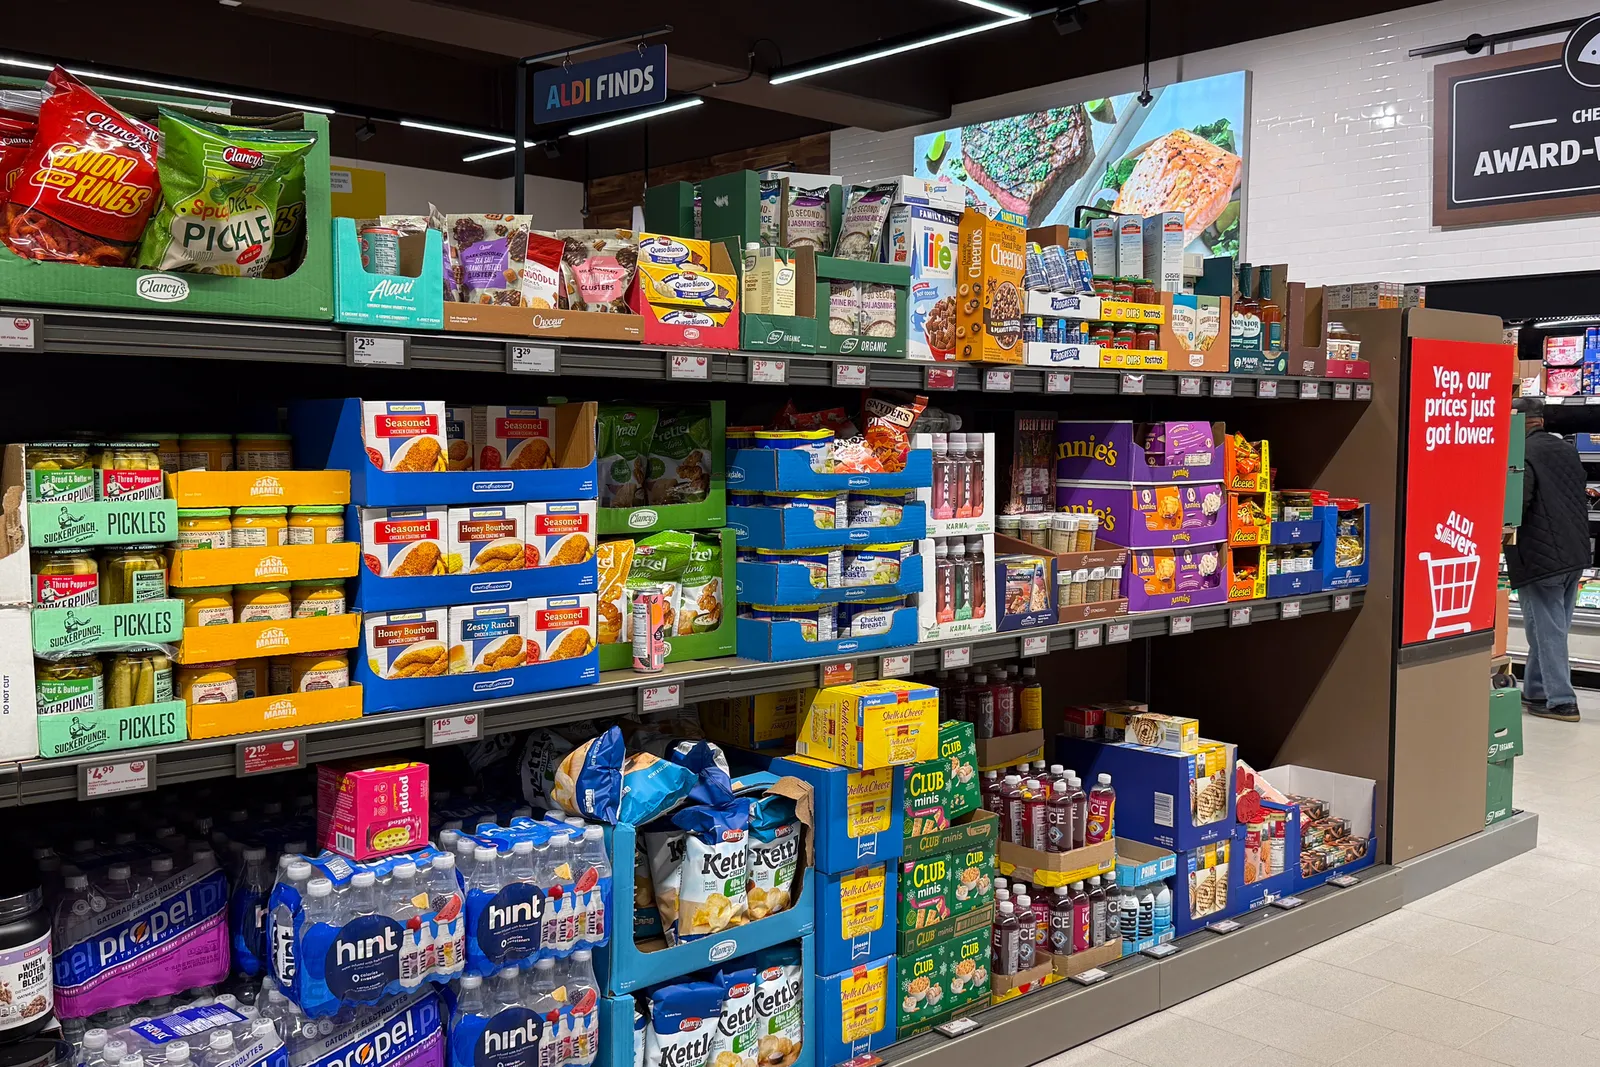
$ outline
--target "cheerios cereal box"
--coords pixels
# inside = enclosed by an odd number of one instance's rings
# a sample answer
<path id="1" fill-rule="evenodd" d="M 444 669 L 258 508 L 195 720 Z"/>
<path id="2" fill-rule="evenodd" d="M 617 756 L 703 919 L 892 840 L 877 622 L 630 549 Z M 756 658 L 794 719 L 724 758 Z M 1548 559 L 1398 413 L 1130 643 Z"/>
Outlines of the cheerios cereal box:
<path id="1" fill-rule="evenodd" d="M 880 680 L 807 691 L 802 701 L 802 719 L 796 739 L 795 752 L 847 767 L 867 770 L 935 759 L 938 753 L 938 689 L 900 680 Z"/>
<path id="2" fill-rule="evenodd" d="M 353 860 L 365 861 L 427 845 L 429 781 L 427 764 L 411 762 L 370 768 L 360 763 L 334 763 L 318 765 L 318 840 L 325 847 Z"/>

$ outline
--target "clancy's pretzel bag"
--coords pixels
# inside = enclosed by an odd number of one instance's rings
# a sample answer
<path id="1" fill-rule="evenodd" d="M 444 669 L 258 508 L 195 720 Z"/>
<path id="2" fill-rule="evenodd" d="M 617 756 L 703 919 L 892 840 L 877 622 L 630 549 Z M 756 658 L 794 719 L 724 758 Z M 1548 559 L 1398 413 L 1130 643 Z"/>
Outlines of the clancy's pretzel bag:
<path id="1" fill-rule="evenodd" d="M 121 113 L 59 66 L 48 77 L 36 135 L 1 213 L 0 241 L 24 258 L 107 266 L 128 266 L 158 197 L 157 146 L 161 135 L 152 127 Z"/>

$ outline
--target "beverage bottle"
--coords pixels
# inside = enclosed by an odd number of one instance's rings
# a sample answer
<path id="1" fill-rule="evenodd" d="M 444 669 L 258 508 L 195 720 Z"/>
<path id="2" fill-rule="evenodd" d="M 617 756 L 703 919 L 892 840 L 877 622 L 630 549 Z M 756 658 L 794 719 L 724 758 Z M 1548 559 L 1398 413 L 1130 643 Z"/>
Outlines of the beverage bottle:
<path id="1" fill-rule="evenodd" d="M 967 709 L 974 726 L 975 737 L 987 739 L 995 736 L 994 691 L 990 685 L 986 674 L 980 673 L 974 676 L 972 687 L 968 690 Z"/>
<path id="2" fill-rule="evenodd" d="M 85 1031 L 79 1043 L 79 1053 L 78 1062 L 86 1067 L 98 1067 L 101 1059 L 101 1055 L 107 1043 L 109 1033 L 104 1028 L 96 1027 Z"/>
<path id="3" fill-rule="evenodd" d="M 937 519 L 955 518 L 955 477 L 949 454 L 947 434 L 937 433 L 932 435 L 932 504 L 931 517 Z"/>
<path id="4" fill-rule="evenodd" d="M 972 481 L 970 497 L 971 514 L 975 517 L 982 515 L 987 505 L 985 484 L 986 474 L 984 435 L 976 433 L 969 433 L 966 438 L 968 455 L 972 470 Z"/>
<path id="5" fill-rule="evenodd" d="M 1085 834 L 1085 844 L 1097 844 L 1113 838 L 1114 832 L 1114 812 L 1116 796 L 1109 773 L 1100 773 L 1097 783 L 1088 793 L 1086 799 L 1087 823 Z"/>
<path id="6" fill-rule="evenodd" d="M 954 618 L 959 621 L 968 620 L 973 617 L 972 600 L 972 568 L 968 557 L 964 539 L 958 537 L 948 539 L 948 549 L 953 576 L 953 600 Z"/>
<path id="7" fill-rule="evenodd" d="M 976 514 L 973 507 L 973 488 L 974 464 L 968 454 L 969 449 L 967 434 L 950 434 L 950 448 L 957 481 L 956 496 L 956 517 L 971 517 Z"/>
<path id="8" fill-rule="evenodd" d="M 99 1061 L 104 1067 L 120 1067 L 125 1057 L 125 1053 L 121 1047 L 108 1047 L 101 1053 Z M 122 1042 L 115 1042 L 116 1045 L 121 1046 Z"/>
<path id="9" fill-rule="evenodd" d="M 389 914 L 401 927 L 401 942 L 398 963 L 399 980 L 408 991 L 419 987 L 427 975 L 427 946 L 432 936 L 426 929 L 417 900 L 421 893 L 415 862 L 402 861 L 393 868 L 388 894 L 390 902 Z"/>
<path id="10" fill-rule="evenodd" d="M 1044 891 L 1042 887 L 1036 887 L 1036 892 L 1029 897 L 1033 920 L 1036 960 L 1038 954 L 1049 952 L 1050 917 L 1051 913 L 1051 895 Z M 1028 917 L 1023 916 L 1024 926 Z"/>
<path id="11" fill-rule="evenodd" d="M 308 1022 L 300 1008 L 291 1001 L 288 1005 L 283 1025 L 282 1036 L 291 1055 L 303 1049 L 314 1037 L 315 1024 Z M 312 1033 L 306 1032 L 309 1024 L 313 1029 Z"/>
<path id="12" fill-rule="evenodd" d="M 987 603 L 986 590 L 988 569 L 984 552 L 984 542 L 981 536 L 968 538 L 966 544 L 966 554 L 971 573 L 970 590 L 971 618 L 982 619 L 987 617 Z"/>
<path id="13" fill-rule="evenodd" d="M 1017 720 L 1016 692 L 1003 671 L 992 688 L 995 694 L 994 703 L 994 736 L 998 737 L 1016 733 L 1018 729 Z"/>
<path id="14" fill-rule="evenodd" d="M 1046 762 L 1042 759 L 1034 761 L 1031 765 L 1031 772 L 1033 777 L 1044 779 L 1047 775 L 1048 770 Z"/>
<path id="15" fill-rule="evenodd" d="M 992 885 L 997 892 L 1000 890 L 1009 890 L 1011 883 L 1008 879 L 1003 876 L 996 876 L 992 881 Z"/>
<path id="16" fill-rule="evenodd" d="M 1088 797 L 1082 787 L 1081 781 L 1075 774 L 1067 779 L 1070 793 L 1070 802 L 1072 807 L 1073 849 L 1085 847 L 1086 843 L 1088 806 Z"/>
<path id="17" fill-rule="evenodd" d="M 559 1010 L 559 1001 L 556 996 L 557 986 L 555 975 L 554 961 L 549 958 L 542 958 L 535 962 L 527 983 L 524 1005 L 543 1017 L 550 1012 Z"/>
<path id="18" fill-rule="evenodd" d="M 434 857 L 431 863 L 426 887 L 430 911 L 435 912 L 436 933 L 425 955 L 425 971 L 444 976 L 459 974 L 464 966 L 465 950 L 465 930 L 464 905 L 456 873 L 454 856 L 446 854 Z M 447 919 L 439 917 L 440 911 L 452 917 Z"/>
<path id="19" fill-rule="evenodd" d="M 187 1041 L 176 1040 L 167 1044 L 164 1048 L 164 1056 L 161 1061 L 169 1067 L 187 1067 L 192 1061 L 192 1050 Z M 158 1051 L 162 1046 L 157 1046 Z"/>
<path id="20" fill-rule="evenodd" d="M 132 845 L 137 841 L 138 836 L 134 831 L 125 830 L 116 832 L 113 836 L 112 841 L 113 846 L 120 848 Z"/>
<path id="21" fill-rule="evenodd" d="M 294 980 L 295 964 L 292 911 L 287 903 L 281 902 L 273 910 L 269 924 L 270 950 L 272 963 L 272 972 L 278 984 L 288 985 Z M 310 864 L 303 860 L 293 860 L 285 870 L 281 880 L 289 887 L 300 893 L 303 901 L 306 897 L 313 870 Z"/>
<path id="22" fill-rule="evenodd" d="M 1106 920 L 1108 899 L 1099 876 L 1090 876 L 1088 892 L 1090 899 L 1091 916 L 1090 921 L 1090 947 L 1098 948 L 1106 942 Z"/>
<path id="23" fill-rule="evenodd" d="M 283 1035 L 288 1014 L 288 999 L 283 993 L 276 989 L 272 989 L 262 998 L 261 1017 L 273 1021 L 279 1033 Z"/>
<path id="24" fill-rule="evenodd" d="M 1047 830 L 1046 819 L 1046 803 L 1038 780 L 1030 778 L 1023 782 L 1024 802 L 1023 825 L 1024 836 L 1020 841 L 1026 847 L 1041 851 L 1046 849 Z"/>
<path id="25" fill-rule="evenodd" d="M 1042 729 L 1042 687 L 1037 680 L 1037 669 L 1031 666 L 1024 666 L 1021 672 L 1021 684 L 1018 701 L 1018 716 L 1020 729 L 1026 731 Z"/>
<path id="26" fill-rule="evenodd" d="M 1091 901 L 1082 881 L 1072 883 L 1073 926 L 1072 931 L 1074 952 L 1086 951 L 1091 948 L 1091 922 L 1092 912 Z"/>
<path id="27" fill-rule="evenodd" d="M 1072 900 L 1068 886 L 1058 886 L 1053 889 L 1050 900 L 1049 933 L 1049 951 L 1054 955 L 1065 957 L 1072 953 Z"/>
<path id="28" fill-rule="evenodd" d="M 116 903 L 133 899 L 134 894 L 131 882 L 132 873 L 130 865 L 126 863 L 114 863 L 107 868 L 101 887 L 101 892 L 108 902 Z"/>
<path id="29" fill-rule="evenodd" d="M 1286 820 L 1275 820 L 1270 851 L 1269 876 L 1280 874 L 1284 871 L 1286 839 L 1285 835 L 1286 827 Z"/>
<path id="30" fill-rule="evenodd" d="M 1003 813 L 1003 804 L 1000 792 L 1001 785 L 998 772 L 992 770 L 982 772 L 980 783 L 980 793 L 984 809 L 998 815 Z"/>
<path id="31" fill-rule="evenodd" d="M 492 1014 L 489 1010 L 484 991 L 482 977 L 474 975 L 463 975 L 458 981 L 456 996 L 456 1019 L 471 1015 L 487 1017 Z"/>
<path id="32" fill-rule="evenodd" d="M 995 894 L 996 902 L 1012 899 L 1009 889 L 1003 888 L 996 889 Z"/>
<path id="33" fill-rule="evenodd" d="M 448 823 L 446 828 L 441 830 L 437 837 L 437 846 L 441 851 L 453 853 L 457 842 L 461 835 L 459 829 L 449 828 Z"/>
<path id="34" fill-rule="evenodd" d="M 580 939 L 591 946 L 605 937 L 609 924 L 601 882 L 611 877 L 611 870 L 603 839 L 603 829 L 597 825 L 586 825 L 583 831 L 574 868 L 580 882 L 590 882 L 592 873 L 592 887 L 587 890 L 582 910 L 584 927 Z"/>
<path id="35" fill-rule="evenodd" d="M 305 886 L 304 916 L 307 929 L 314 924 L 319 923 L 337 927 L 342 923 L 339 913 L 339 904 L 333 893 L 333 886 L 331 880 L 321 876 L 310 878 Z M 292 976 L 294 969 L 292 963 L 287 973 Z M 280 981 L 289 982 L 288 978 L 280 976 Z"/>
<path id="36" fill-rule="evenodd" d="M 520 969 L 514 966 L 508 966 L 499 970 L 493 978 L 488 994 L 491 1015 L 506 1009 L 520 1006 L 522 1001 L 522 982 Z"/>
<path id="37" fill-rule="evenodd" d="M 1156 935 L 1160 935 L 1172 929 L 1172 893 L 1164 882 L 1161 886 L 1155 897 L 1153 928 Z"/>
<path id="38" fill-rule="evenodd" d="M 1138 938 L 1142 939 L 1151 937 L 1154 933 L 1155 894 L 1151 887 L 1145 886 L 1138 898 L 1137 921 Z"/>
<path id="39" fill-rule="evenodd" d="M 122 1060 L 122 1067 L 144 1067 L 144 1061 L 141 1053 L 137 1052 L 132 1052 Z"/>
<path id="40" fill-rule="evenodd" d="M 991 972 L 997 974 L 1017 974 L 1020 937 L 1020 925 L 1016 916 L 1014 902 L 1006 899 L 997 905 L 997 914 L 991 933 Z"/>
<path id="41" fill-rule="evenodd" d="M 362 916 L 376 914 L 379 910 L 376 895 L 376 876 L 372 870 L 358 870 L 352 875 L 344 892 L 340 910 L 342 914 L 341 924 Z"/>
<path id="42" fill-rule="evenodd" d="M 156 855 L 149 860 L 145 874 L 135 876 L 133 883 L 134 894 L 141 894 L 151 891 L 160 883 L 171 877 L 174 870 L 174 859 L 169 855 Z"/>
<path id="43" fill-rule="evenodd" d="M 499 855 L 496 847 L 479 845 L 474 848 L 472 873 L 468 886 L 468 891 L 476 889 L 494 897 L 501 887 L 499 867 Z"/>
<path id="44" fill-rule="evenodd" d="M 572 1007 L 573 1047 L 569 1062 L 575 1067 L 586 1067 L 597 1058 L 599 1043 L 598 1012 L 599 990 L 592 963 L 592 952 L 587 949 L 579 949 L 570 956 L 566 984 L 566 1003 Z"/>
<path id="45" fill-rule="evenodd" d="M 1071 796 L 1065 778 L 1057 779 L 1051 790 L 1046 806 L 1047 830 L 1045 848 L 1046 852 L 1063 853 L 1071 850 L 1073 833 Z"/>
<path id="46" fill-rule="evenodd" d="M 955 576 L 948 546 L 943 539 L 935 542 L 935 557 L 936 577 L 935 594 L 936 620 L 941 623 L 953 621 L 955 617 Z"/>
<path id="47" fill-rule="evenodd" d="M 1136 889 L 1129 887 L 1119 891 L 1118 900 L 1118 928 L 1125 945 L 1125 951 L 1138 940 L 1137 923 L 1138 904 Z"/>
<path id="48" fill-rule="evenodd" d="M 1036 940 L 1031 899 L 1025 894 L 1020 894 L 1012 901 L 1015 917 L 1019 925 L 1017 934 L 1016 963 L 1016 972 L 1026 971 L 1034 966 L 1036 950 Z"/>
<path id="49" fill-rule="evenodd" d="M 74 944 L 79 940 L 78 931 L 86 926 L 94 916 L 106 909 L 106 899 L 90 884 L 87 876 L 81 873 L 71 873 L 65 876 L 63 895 L 57 904 L 53 918 L 53 924 L 55 943 L 66 945 Z"/>
<path id="50" fill-rule="evenodd" d="M 457 872 L 463 885 L 469 887 L 473 884 L 473 879 L 475 871 L 475 853 L 478 846 L 475 839 L 464 834 L 456 841 L 455 856 L 455 864 Z"/>
<path id="51" fill-rule="evenodd" d="M 258 976 L 265 970 L 269 948 L 265 929 L 266 906 L 272 883 L 268 874 L 265 849 L 258 845 L 243 850 L 244 865 L 231 898 L 230 912 L 235 964 L 243 974 Z"/>
<path id="52" fill-rule="evenodd" d="M 531 839 L 514 842 L 506 868 L 506 881 L 528 884 L 536 884 L 536 876 L 537 872 L 534 857 L 534 848 Z"/>
<path id="53" fill-rule="evenodd" d="M 217 1065 L 224 1063 L 235 1055 L 235 1041 L 233 1033 L 225 1027 L 219 1027 L 210 1031 L 205 1052 L 205 1060 L 207 1064 Z M 124 1067 L 129 1067 L 128 1060 L 124 1059 Z"/>
<path id="54" fill-rule="evenodd" d="M 950 694 L 951 707 L 950 712 L 950 717 L 958 720 L 967 721 L 971 719 L 969 707 L 968 692 L 970 681 L 970 672 L 963 670 L 956 670 L 952 675 L 952 682 Z"/>
<path id="55" fill-rule="evenodd" d="M 1021 843 L 1024 839 L 1023 829 L 1024 807 L 1025 801 L 1021 777 L 1014 774 L 1008 774 L 1002 783 L 1001 794 L 1005 807 L 1001 822 L 1002 840 L 1014 843 Z"/>

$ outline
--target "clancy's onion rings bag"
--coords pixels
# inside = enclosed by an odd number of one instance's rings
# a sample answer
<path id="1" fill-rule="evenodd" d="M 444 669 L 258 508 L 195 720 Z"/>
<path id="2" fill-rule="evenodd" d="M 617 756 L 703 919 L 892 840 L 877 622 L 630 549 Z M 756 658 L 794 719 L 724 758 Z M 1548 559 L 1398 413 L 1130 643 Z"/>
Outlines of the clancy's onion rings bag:
<path id="1" fill-rule="evenodd" d="M 285 131 L 210 124 L 164 108 L 160 110 L 161 150 L 158 159 L 162 195 L 160 204 L 144 235 L 138 251 L 138 266 L 150 269 L 185 271 L 251 278 L 263 277 L 271 261 L 279 204 L 292 171 L 316 141 L 312 131 Z"/>
<path id="2" fill-rule="evenodd" d="M 0 204 L 4 203 L 21 172 L 25 160 L 31 150 L 37 132 L 38 116 L 42 93 L 28 91 L 0 90 Z"/>

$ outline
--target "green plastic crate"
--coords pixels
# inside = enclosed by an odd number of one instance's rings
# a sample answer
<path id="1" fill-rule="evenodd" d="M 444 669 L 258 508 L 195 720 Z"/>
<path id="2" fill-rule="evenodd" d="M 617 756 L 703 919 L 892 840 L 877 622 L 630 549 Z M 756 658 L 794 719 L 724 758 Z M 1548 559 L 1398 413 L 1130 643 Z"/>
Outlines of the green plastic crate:
<path id="1" fill-rule="evenodd" d="M 1514 687 L 1491 689 L 1489 708 L 1489 733 L 1487 751 L 1487 759 L 1491 762 L 1504 760 L 1522 755 L 1524 751 L 1521 700 L 1521 690 Z"/>
<path id="2" fill-rule="evenodd" d="M 1525 448 L 1526 444 L 1525 413 L 1521 412 L 1512 412 L 1511 417 L 1510 435 L 1508 443 L 1508 468 L 1521 471 L 1525 466 Z"/>
<path id="3" fill-rule="evenodd" d="M 1514 758 L 1487 764 L 1487 781 L 1485 826 L 1489 826 L 1510 817 L 1513 811 Z"/>
<path id="4" fill-rule="evenodd" d="M 1519 470 L 1510 470 L 1507 475 L 1503 523 L 1507 526 L 1517 526 L 1521 523 L 1525 472 Z"/>

